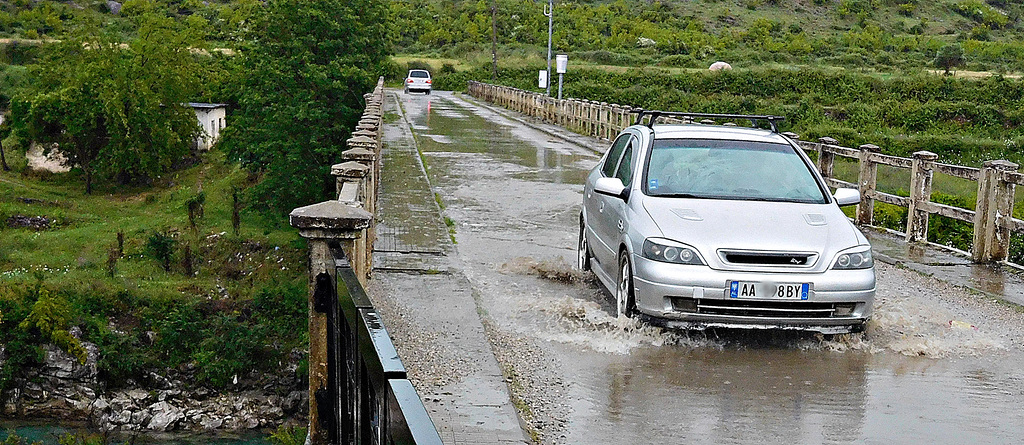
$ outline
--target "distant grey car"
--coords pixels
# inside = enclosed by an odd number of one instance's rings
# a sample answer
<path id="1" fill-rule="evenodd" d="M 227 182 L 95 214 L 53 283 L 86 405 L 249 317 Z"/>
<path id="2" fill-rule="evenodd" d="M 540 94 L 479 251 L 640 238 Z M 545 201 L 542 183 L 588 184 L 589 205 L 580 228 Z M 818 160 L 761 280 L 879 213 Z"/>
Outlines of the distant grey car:
<path id="1" fill-rule="evenodd" d="M 657 324 L 694 329 L 717 327 L 793 329 L 832 333 L 861 331 L 871 316 L 875 290 L 875 274 L 870 243 L 839 208 L 859 203 L 859 191 L 839 188 L 833 196 L 812 162 L 792 140 L 771 130 L 733 126 L 698 124 L 635 125 L 624 129 L 586 179 L 578 240 L 578 268 L 592 271 L 615 297 L 618 315 L 638 315 Z"/>

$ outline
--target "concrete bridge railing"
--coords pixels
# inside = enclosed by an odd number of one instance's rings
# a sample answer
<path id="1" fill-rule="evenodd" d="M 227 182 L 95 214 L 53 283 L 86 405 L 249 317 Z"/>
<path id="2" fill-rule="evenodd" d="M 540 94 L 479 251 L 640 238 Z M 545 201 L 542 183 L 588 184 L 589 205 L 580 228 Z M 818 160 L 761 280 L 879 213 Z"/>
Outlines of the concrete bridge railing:
<path id="1" fill-rule="evenodd" d="M 374 223 L 380 179 L 384 93 L 383 78 L 380 78 L 373 92 L 365 95 L 365 109 L 341 156 L 343 162 L 332 166 L 331 172 L 336 179 L 336 199 L 294 209 L 289 216 L 290 222 L 309 243 L 309 431 L 308 442 L 315 445 L 345 443 L 385 444 L 390 443 L 441 444 L 439 436 L 410 382 L 379 316 L 366 295 L 364 287 L 372 269 L 372 248 L 375 237 Z"/>
<path id="2" fill-rule="evenodd" d="M 903 233 L 907 242 L 927 242 L 929 215 L 938 215 L 973 224 L 973 241 L 970 255 L 976 263 L 1005 262 L 1009 253 L 1011 234 L 1024 235 L 1024 221 L 1012 217 L 1016 185 L 1024 185 L 1024 173 L 1018 172 L 1019 165 L 1005 160 L 986 161 L 980 169 L 936 162 L 938 155 L 925 151 L 915 153 L 911 159 L 881 154 L 878 145 L 866 144 L 856 148 L 843 147 L 833 138 L 821 138 L 816 142 L 800 141 L 796 134 L 785 133 L 805 150 L 816 154 L 818 167 L 830 186 L 858 188 L 861 193 L 861 201 L 857 208 L 855 219 L 858 224 L 873 226 L 874 206 L 876 201 L 908 208 L 907 226 Z M 569 98 L 557 99 L 537 93 L 514 88 L 469 81 L 468 93 L 479 99 L 559 125 L 584 135 L 610 140 L 632 123 L 631 106 Z M 937 172 L 977 183 L 977 200 L 974 211 L 931 201 L 933 176 Z M 883 165 L 910 171 L 910 196 L 904 197 L 877 191 L 877 167 Z M 835 156 L 855 159 L 858 163 L 858 183 L 843 182 L 834 174 Z"/>

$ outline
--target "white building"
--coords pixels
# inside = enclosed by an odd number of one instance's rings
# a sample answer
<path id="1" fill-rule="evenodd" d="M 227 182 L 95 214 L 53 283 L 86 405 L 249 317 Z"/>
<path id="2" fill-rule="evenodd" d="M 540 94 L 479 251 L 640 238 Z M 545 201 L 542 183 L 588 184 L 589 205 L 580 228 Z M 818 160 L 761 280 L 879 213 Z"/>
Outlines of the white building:
<path id="1" fill-rule="evenodd" d="M 226 104 L 198 103 L 189 103 L 196 113 L 197 119 L 203 130 L 203 134 L 197 140 L 195 146 L 200 151 L 208 151 L 213 144 L 218 140 L 221 131 L 226 125 Z"/>

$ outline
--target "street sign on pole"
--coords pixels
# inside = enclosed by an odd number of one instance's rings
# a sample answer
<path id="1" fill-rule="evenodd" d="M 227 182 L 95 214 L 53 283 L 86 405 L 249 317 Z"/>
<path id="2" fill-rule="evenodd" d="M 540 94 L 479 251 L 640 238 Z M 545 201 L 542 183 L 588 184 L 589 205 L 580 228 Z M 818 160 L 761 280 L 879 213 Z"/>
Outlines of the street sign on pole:
<path id="1" fill-rule="evenodd" d="M 562 74 L 566 73 L 567 67 L 567 55 L 563 54 L 558 54 L 560 55 L 556 55 L 556 71 L 558 74 Z"/>
<path id="2" fill-rule="evenodd" d="M 562 99 L 562 94 L 563 76 L 566 72 L 567 68 L 567 55 L 561 54 L 556 56 L 556 71 L 558 74 L 558 99 Z"/>

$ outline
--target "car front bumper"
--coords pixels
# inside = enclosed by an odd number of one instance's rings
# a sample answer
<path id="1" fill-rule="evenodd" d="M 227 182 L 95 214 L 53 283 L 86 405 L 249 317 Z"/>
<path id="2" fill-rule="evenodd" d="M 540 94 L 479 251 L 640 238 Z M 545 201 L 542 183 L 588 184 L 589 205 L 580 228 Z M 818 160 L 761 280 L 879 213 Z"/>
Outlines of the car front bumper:
<path id="1" fill-rule="evenodd" d="M 842 333 L 861 328 L 871 315 L 875 294 L 875 275 L 873 269 L 851 270 L 830 270 L 818 273 L 804 272 L 769 273 L 715 270 L 705 266 L 682 265 L 654 261 L 634 255 L 634 287 L 638 311 L 658 324 L 693 329 L 713 327 L 793 329 L 832 333 Z M 810 291 L 806 300 L 773 299 L 769 298 L 752 299 L 730 298 L 730 285 L 732 281 L 767 283 L 810 283 Z"/>

